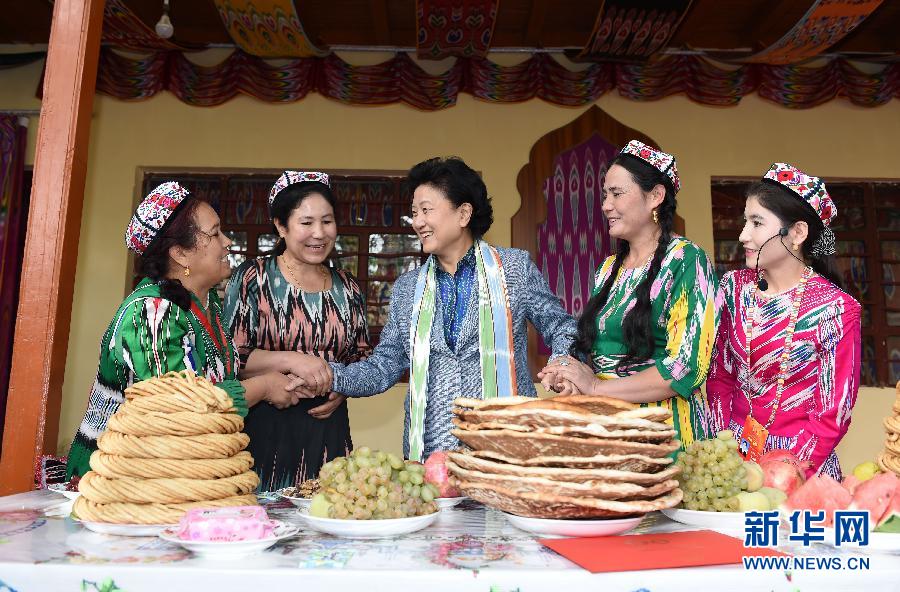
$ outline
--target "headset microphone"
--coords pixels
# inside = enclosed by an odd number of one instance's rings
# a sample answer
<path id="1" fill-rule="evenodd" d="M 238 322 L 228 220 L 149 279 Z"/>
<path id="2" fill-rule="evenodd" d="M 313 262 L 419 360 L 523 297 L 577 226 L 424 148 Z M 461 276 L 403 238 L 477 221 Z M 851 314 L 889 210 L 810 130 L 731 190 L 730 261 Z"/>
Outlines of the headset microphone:
<path id="1" fill-rule="evenodd" d="M 783 227 L 779 229 L 778 234 L 774 235 L 765 241 L 764 242 L 757 251 L 757 260 L 755 269 L 756 277 L 756 282 L 759 290 L 766 291 L 768 288 L 768 283 L 765 278 L 761 278 L 759 272 L 759 259 L 761 255 L 761 252 L 765 245 L 776 238 L 782 237 L 782 238 L 788 235 L 789 231 L 787 227 Z"/>

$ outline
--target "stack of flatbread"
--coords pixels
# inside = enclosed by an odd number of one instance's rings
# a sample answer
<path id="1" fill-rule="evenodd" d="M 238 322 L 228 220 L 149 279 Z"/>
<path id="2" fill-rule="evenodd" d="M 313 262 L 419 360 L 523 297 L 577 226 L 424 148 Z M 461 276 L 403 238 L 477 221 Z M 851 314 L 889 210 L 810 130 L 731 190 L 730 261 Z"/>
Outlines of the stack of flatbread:
<path id="1" fill-rule="evenodd" d="M 244 450 L 249 442 L 248 436 L 242 432 L 243 420 L 235 411 L 232 400 L 225 391 L 189 371 L 172 373 L 134 384 L 125 391 L 126 401 L 109 420 L 106 430 L 98 440 L 98 449 L 90 458 L 91 469 L 79 482 L 80 495 L 72 508 L 75 514 L 84 521 L 126 524 L 174 524 L 191 508 L 256 505 L 255 491 L 260 480 L 252 469 L 253 457 Z"/>
<path id="2" fill-rule="evenodd" d="M 679 471 L 670 455 L 681 447 L 670 424 L 664 423 L 671 418 L 671 411 L 661 407 L 641 407 L 621 400 L 597 396 L 567 395 L 543 400 L 524 397 L 512 397 L 483 400 L 463 398 L 454 400 L 454 434 L 467 448 L 449 454 L 447 465 L 459 488 L 470 497 L 501 510 L 523 516 L 542 518 L 614 518 L 632 516 L 676 506 L 683 498 L 676 477 Z"/>

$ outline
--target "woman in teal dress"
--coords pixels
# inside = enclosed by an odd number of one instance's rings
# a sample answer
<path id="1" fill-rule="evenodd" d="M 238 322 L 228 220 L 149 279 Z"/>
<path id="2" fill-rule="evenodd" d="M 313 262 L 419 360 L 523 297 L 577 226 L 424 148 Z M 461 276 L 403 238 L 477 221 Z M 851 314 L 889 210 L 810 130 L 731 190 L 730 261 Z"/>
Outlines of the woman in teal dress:
<path id="1" fill-rule="evenodd" d="M 191 370 L 215 383 L 230 395 L 238 412 L 246 417 L 248 408 L 264 400 L 280 408 L 296 404 L 300 395 L 286 389 L 288 377 L 275 371 L 242 381 L 237 380 L 238 358 L 230 336 L 224 329 L 221 304 L 214 287 L 231 274 L 227 258 L 230 240 L 222 233 L 218 216 L 211 206 L 195 198 L 177 182 L 166 182 L 154 189 L 137 208 L 126 231 L 126 246 L 138 255 L 139 269 L 145 277 L 119 307 L 102 338 L 98 372 L 91 391 L 87 409 L 69 451 L 66 477 L 80 476 L 90 470 L 89 460 L 109 419 L 124 401 L 124 390 L 134 383 L 172 371 Z"/>

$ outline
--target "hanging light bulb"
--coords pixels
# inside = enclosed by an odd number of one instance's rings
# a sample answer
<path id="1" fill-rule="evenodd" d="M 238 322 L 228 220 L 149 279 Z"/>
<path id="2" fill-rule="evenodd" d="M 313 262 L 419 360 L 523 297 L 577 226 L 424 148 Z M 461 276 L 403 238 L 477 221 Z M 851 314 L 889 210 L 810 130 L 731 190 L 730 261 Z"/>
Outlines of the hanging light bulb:
<path id="1" fill-rule="evenodd" d="M 155 32 L 160 38 L 167 39 L 171 38 L 174 33 L 174 28 L 168 14 L 169 8 L 169 0 L 164 0 L 163 14 L 155 26 Z"/>

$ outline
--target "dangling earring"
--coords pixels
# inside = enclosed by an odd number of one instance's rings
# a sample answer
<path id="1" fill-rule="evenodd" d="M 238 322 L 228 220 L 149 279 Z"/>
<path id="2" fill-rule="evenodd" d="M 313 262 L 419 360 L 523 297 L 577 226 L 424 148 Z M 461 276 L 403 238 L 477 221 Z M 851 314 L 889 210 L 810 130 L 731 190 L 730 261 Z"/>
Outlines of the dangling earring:
<path id="1" fill-rule="evenodd" d="M 798 252 L 800 247 L 799 244 L 795 244 L 793 245 L 793 249 L 796 253 L 797 250 Z"/>
<path id="2" fill-rule="evenodd" d="M 190 269 L 189 267 L 185 267 L 183 273 L 183 274 L 185 277 L 189 277 L 190 275 Z"/>
<path id="3" fill-rule="evenodd" d="M 658 212 L 655 210 L 653 210 L 652 213 L 652 219 L 654 223 L 654 224 L 658 225 L 659 223 Z"/>

